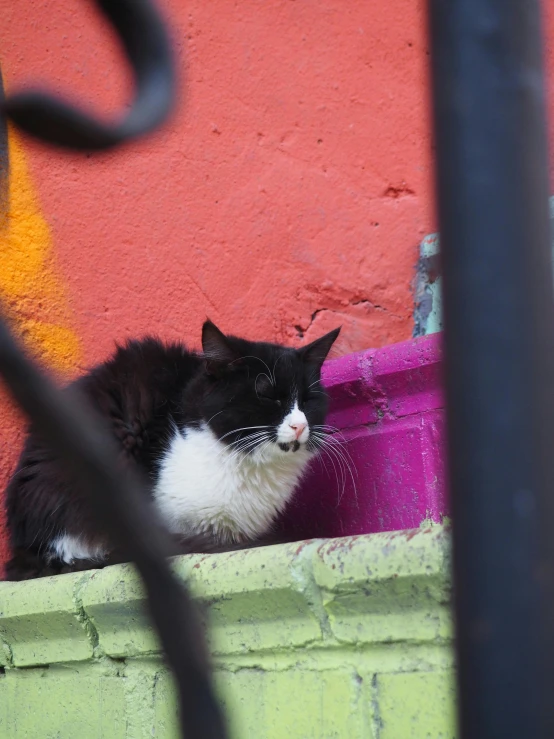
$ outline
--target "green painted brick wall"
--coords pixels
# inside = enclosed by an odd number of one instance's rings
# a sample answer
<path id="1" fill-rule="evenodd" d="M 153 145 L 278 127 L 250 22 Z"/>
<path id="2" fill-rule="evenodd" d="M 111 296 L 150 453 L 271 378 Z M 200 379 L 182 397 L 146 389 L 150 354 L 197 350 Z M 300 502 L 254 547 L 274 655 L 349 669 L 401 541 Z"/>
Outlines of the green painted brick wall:
<path id="1" fill-rule="evenodd" d="M 302 543 L 227 554 L 178 558 L 173 565 L 189 582 L 209 626 L 217 690 L 224 704 L 233 739 L 321 739 L 366 737 L 370 739 L 453 739 L 456 735 L 450 599 L 449 534 L 440 526 L 414 531 Z M 141 739 L 178 737 L 172 678 L 161 660 L 157 641 L 144 613 L 142 586 L 131 565 L 23 583 L 0 583 L 0 739 Z"/>

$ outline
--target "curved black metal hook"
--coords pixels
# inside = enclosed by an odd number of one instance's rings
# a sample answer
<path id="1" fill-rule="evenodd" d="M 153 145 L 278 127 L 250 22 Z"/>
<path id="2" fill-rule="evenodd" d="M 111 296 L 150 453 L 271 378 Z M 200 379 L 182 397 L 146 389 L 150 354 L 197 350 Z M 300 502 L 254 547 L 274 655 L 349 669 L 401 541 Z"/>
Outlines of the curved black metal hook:
<path id="1" fill-rule="evenodd" d="M 99 150 L 108 149 L 153 130 L 165 120 L 173 104 L 175 95 L 175 72 L 168 34 L 159 14 L 150 0 L 96 0 L 96 4 L 114 27 L 123 44 L 134 74 L 136 89 L 135 99 L 129 112 L 120 122 L 112 124 L 98 120 L 83 111 L 41 90 L 29 90 L 17 93 L 7 99 L 3 105 L 3 111 L 16 125 L 27 133 L 43 141 L 66 148 L 82 150 Z"/>

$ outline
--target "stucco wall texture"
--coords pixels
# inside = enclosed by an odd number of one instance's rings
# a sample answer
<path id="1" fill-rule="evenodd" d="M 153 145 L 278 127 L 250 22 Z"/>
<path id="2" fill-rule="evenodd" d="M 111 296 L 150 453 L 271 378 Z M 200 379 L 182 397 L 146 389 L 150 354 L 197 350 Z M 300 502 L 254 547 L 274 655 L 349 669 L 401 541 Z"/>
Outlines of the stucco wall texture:
<path id="1" fill-rule="evenodd" d="M 425 4 L 422 0 L 347 2 L 340 0 L 240 0 L 163 0 L 162 7 L 172 28 L 181 76 L 179 105 L 165 131 L 113 154 L 89 157 L 50 150 L 10 133 L 10 220 L 0 236 L 1 265 L 0 291 L 33 351 L 66 378 L 108 355 L 116 340 L 151 332 L 197 344 L 201 323 L 207 314 L 225 330 L 297 345 L 341 323 L 344 327 L 337 354 L 407 339 L 412 332 L 412 282 L 419 241 L 436 227 L 432 208 L 430 123 L 428 109 Z M 88 2 L 0 0 L 0 63 L 8 92 L 29 81 L 43 81 L 59 93 L 70 93 L 99 113 L 114 114 L 129 100 L 130 86 L 117 45 Z M 0 490 L 15 459 L 20 425 L 8 401 L 0 403 Z M 547 7 L 546 40 L 554 40 L 554 13 Z M 547 42 L 548 69 L 554 68 L 553 44 Z"/>

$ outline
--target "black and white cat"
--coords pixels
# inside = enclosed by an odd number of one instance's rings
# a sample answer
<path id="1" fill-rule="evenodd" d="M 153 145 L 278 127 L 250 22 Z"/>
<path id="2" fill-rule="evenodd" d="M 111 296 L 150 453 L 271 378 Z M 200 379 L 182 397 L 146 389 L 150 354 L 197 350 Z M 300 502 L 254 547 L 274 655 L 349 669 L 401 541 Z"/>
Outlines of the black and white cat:
<path id="1" fill-rule="evenodd" d="M 328 399 L 320 381 L 321 367 L 341 329 L 337 329 L 299 350 L 225 335 L 208 320 L 202 331 L 203 356 L 179 344 L 166 345 L 154 338 L 131 342 L 70 386 L 78 389 L 109 424 L 124 464 L 131 464 L 146 478 L 152 498 L 168 530 L 185 541 L 213 541 L 222 545 L 257 540 L 269 531 L 273 522 L 287 504 L 299 480 L 323 442 Z M 7 579 L 15 580 L 107 564 L 118 547 L 93 525 L 86 502 L 66 477 L 55 457 L 31 429 L 17 468 L 7 488 L 6 505 L 12 557 L 6 568 Z"/>

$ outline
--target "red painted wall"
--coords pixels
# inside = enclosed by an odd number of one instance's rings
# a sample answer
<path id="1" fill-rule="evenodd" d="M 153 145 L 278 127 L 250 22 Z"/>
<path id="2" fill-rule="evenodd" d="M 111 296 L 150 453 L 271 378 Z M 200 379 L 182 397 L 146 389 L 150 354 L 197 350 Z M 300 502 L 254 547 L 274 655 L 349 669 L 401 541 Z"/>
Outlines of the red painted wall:
<path id="1" fill-rule="evenodd" d="M 412 281 L 419 240 L 435 228 L 430 188 L 431 154 L 426 77 L 425 2 L 410 0 L 350 2 L 343 0 L 240 0 L 164 0 L 163 9 L 172 26 L 181 74 L 181 97 L 176 114 L 162 133 L 114 154 L 100 156 L 66 155 L 24 140 L 23 152 L 35 203 L 50 231 L 49 269 L 64 295 L 64 336 L 48 343 L 43 358 L 69 375 L 106 356 L 116 339 L 151 331 L 197 344 L 201 323 L 208 314 L 225 329 L 251 337 L 293 343 L 312 338 L 340 323 L 345 327 L 338 350 L 342 353 L 405 339 L 412 333 Z M 0 61 L 8 91 L 30 80 L 43 80 L 59 92 L 70 92 L 99 112 L 116 112 L 128 98 L 129 86 L 116 45 L 87 2 L 0 0 Z M 6 402 L 0 409 L 2 456 L 0 475 L 5 477 L 14 460 L 14 417 Z M 20 315 L 33 316 L 58 300 L 51 290 L 43 299 L 40 279 L 23 301 L 15 300 Z M 547 39 L 554 39 L 554 13 L 548 14 Z M 68 351 L 67 336 L 78 337 L 81 349 Z M 554 68 L 554 52 L 548 48 L 548 68 Z M 31 331 L 31 338 L 41 346 L 41 333 Z"/>

